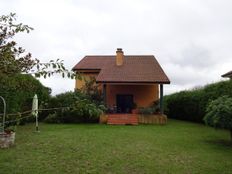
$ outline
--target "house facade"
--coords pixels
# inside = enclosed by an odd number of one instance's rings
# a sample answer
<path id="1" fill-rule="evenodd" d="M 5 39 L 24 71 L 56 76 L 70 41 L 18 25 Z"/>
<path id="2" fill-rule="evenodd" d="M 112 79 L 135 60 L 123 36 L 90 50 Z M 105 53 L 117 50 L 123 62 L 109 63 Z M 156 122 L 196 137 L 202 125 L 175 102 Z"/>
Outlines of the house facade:
<path id="1" fill-rule="evenodd" d="M 124 55 L 122 49 L 118 48 L 115 55 L 102 55 L 86 56 L 79 62 L 74 66 L 73 70 L 78 73 L 83 77 L 81 80 L 77 78 L 75 88 L 80 89 L 84 87 L 85 81 L 95 77 L 96 83 L 99 84 L 99 91 L 103 96 L 105 104 L 108 108 L 117 108 L 117 113 L 130 113 L 132 109 L 135 105 L 138 107 L 147 107 L 151 105 L 155 101 L 160 100 L 160 107 L 162 112 L 163 84 L 170 84 L 170 81 L 156 59 L 153 55 Z"/>

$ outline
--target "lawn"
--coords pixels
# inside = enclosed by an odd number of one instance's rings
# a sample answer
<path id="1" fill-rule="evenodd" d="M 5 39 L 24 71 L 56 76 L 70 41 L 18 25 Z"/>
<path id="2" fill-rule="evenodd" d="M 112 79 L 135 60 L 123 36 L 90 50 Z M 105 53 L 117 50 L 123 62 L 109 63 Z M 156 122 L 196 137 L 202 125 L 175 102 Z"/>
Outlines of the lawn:
<path id="1" fill-rule="evenodd" d="M 127 173 L 131 174 L 136 173 L 140 174 L 147 173 L 174 173 L 183 174 L 200 173 L 213 174 L 232 173 L 232 145 L 229 141 L 229 133 L 226 131 L 213 129 L 199 124 L 195 124 L 181 121 L 169 120 L 168 124 L 164 126 L 152 125 L 126 126 L 113 126 L 93 124 L 86 125 L 48 124 L 40 124 L 41 133 L 33 133 L 34 125 L 19 126 L 17 130 L 16 141 L 16 146 L 9 149 L 0 149 L 0 174 L 6 174 L 19 173 L 28 174 L 43 173 L 41 174 L 62 173 L 118 173 L 120 174 Z"/>

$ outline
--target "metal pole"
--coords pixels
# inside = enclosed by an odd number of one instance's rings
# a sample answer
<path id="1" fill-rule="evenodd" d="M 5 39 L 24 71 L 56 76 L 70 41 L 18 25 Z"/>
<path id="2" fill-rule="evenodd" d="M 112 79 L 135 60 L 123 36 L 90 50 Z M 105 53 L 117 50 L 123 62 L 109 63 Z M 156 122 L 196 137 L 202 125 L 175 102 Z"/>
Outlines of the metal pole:
<path id="1" fill-rule="evenodd" d="M 36 115 L 36 132 L 39 132 L 38 121 L 38 115 Z"/>
<path id="2" fill-rule="evenodd" d="M 5 126 L 5 122 L 6 108 L 6 104 L 5 100 L 1 95 L 0 98 L 2 99 L 4 107 L 3 118 L 3 133 L 4 131 L 4 127 L 5 129 L 4 124 Z"/>

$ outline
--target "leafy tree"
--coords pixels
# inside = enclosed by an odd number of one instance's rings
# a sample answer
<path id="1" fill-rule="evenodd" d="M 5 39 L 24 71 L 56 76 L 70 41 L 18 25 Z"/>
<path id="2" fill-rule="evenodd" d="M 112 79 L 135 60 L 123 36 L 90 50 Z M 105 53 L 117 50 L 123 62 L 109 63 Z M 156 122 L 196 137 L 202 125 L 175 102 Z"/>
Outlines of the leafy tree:
<path id="1" fill-rule="evenodd" d="M 37 93 L 42 100 L 45 101 L 48 99 L 50 93 L 49 89 L 44 87 L 40 82 L 30 75 L 37 77 L 41 76 L 45 78 L 50 76 L 56 73 L 60 74 L 64 77 L 67 75 L 68 78 L 74 78 L 75 74 L 69 71 L 65 68 L 62 60 L 51 60 L 45 63 L 36 58 L 33 58 L 31 53 L 27 53 L 26 50 L 19 46 L 17 44 L 14 38 L 17 34 L 26 32 L 27 34 L 34 29 L 27 25 L 22 24 L 16 22 L 16 13 L 11 13 L 8 15 L 1 15 L 0 18 L 0 95 L 4 97 L 7 102 L 7 112 L 21 112 L 31 108 L 31 101 L 34 94 Z M 2 111 L 0 108 L 0 118 Z"/>
<path id="2" fill-rule="evenodd" d="M 32 57 L 31 53 L 26 53 L 24 48 L 17 46 L 17 42 L 13 39 L 16 34 L 24 32 L 29 33 L 33 28 L 28 26 L 21 23 L 16 23 L 16 13 L 11 13 L 8 15 L 4 15 L 0 16 L 0 74 L 8 75 L 20 73 L 33 74 L 37 77 L 43 76 L 44 78 L 49 77 L 55 73 L 60 73 L 63 77 L 66 75 L 70 78 L 74 78 L 75 76 L 74 72 L 69 72 L 64 66 L 63 61 L 58 59 L 56 61 L 52 60 L 46 63 L 41 63 L 39 59 L 33 58 Z"/>
<path id="3" fill-rule="evenodd" d="M 204 118 L 205 123 L 210 126 L 212 126 L 216 128 L 222 128 L 230 130 L 231 140 L 232 142 L 232 98 L 231 98 L 227 96 L 222 96 L 217 99 L 210 102 L 206 110 L 206 115 Z"/>

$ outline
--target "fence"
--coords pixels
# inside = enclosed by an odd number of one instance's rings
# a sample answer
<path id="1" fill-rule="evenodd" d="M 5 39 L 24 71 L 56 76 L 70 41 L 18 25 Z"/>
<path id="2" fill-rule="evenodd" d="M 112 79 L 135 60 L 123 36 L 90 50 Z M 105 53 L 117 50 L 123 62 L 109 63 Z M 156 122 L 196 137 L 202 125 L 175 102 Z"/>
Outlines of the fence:
<path id="1" fill-rule="evenodd" d="M 167 116 L 165 115 L 140 115 L 138 116 L 139 120 L 139 123 L 144 124 L 158 124 L 163 125 L 167 123 Z"/>

